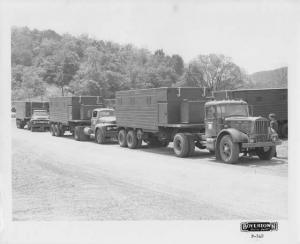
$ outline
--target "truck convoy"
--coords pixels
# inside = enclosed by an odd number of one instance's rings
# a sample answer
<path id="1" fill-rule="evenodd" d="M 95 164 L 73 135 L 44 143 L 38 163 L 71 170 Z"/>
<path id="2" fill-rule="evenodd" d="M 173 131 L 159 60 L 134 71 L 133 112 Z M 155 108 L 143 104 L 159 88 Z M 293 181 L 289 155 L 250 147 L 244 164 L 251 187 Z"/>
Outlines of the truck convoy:
<path id="1" fill-rule="evenodd" d="M 175 155 L 179 157 L 188 157 L 194 154 L 195 148 L 206 149 L 215 154 L 217 159 L 228 163 L 235 163 L 239 158 L 240 153 L 255 155 L 264 160 L 269 160 L 275 155 L 276 145 L 280 144 L 277 133 L 271 128 L 269 120 L 260 116 L 250 117 L 248 103 L 240 99 L 213 100 L 210 93 L 204 88 L 171 88 L 164 87 L 158 88 L 122 91 L 116 93 L 115 110 L 111 108 L 105 108 L 102 97 L 90 96 L 56 97 L 50 99 L 50 131 L 53 136 L 63 136 L 66 131 L 71 132 L 76 140 L 88 140 L 94 137 L 97 143 L 102 144 L 112 139 L 117 140 L 120 146 L 135 149 L 141 147 L 143 142 L 151 146 L 166 146 L 172 141 Z M 24 123 L 17 117 L 17 126 Z"/>
<path id="2" fill-rule="evenodd" d="M 19 102 L 15 102 L 16 116 L 16 127 L 22 129 L 27 125 L 27 129 L 33 131 L 36 129 L 46 130 L 49 129 L 49 102 L 35 102 L 21 101 L 17 101 Z"/>
<path id="3" fill-rule="evenodd" d="M 255 89 L 233 90 L 217 91 L 213 92 L 213 96 L 218 100 L 233 99 L 241 99 L 245 101 L 249 104 L 252 116 L 262 116 L 268 118 L 268 114 L 274 113 L 278 122 L 278 132 L 279 136 L 283 138 L 287 138 L 288 136 L 288 92 L 286 88 L 274 88 L 272 89 Z"/>

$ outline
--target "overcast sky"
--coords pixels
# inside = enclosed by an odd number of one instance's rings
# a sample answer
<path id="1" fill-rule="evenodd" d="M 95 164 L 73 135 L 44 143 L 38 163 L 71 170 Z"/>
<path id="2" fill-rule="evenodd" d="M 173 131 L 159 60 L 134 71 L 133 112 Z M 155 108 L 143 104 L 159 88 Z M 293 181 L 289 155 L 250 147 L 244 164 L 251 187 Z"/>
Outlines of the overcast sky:
<path id="1" fill-rule="evenodd" d="M 25 26 L 41 30 L 46 29 L 52 29 L 61 34 L 66 32 L 76 35 L 85 34 L 98 39 L 109 40 L 119 43 L 130 43 L 138 47 L 147 48 L 151 50 L 162 49 L 168 54 L 180 54 L 187 63 L 199 54 L 220 53 L 232 57 L 234 62 L 245 69 L 249 73 L 288 65 L 290 43 L 294 33 L 293 22 L 291 18 L 292 8 L 291 2 L 267 4 L 266 1 L 255 2 L 251 1 L 245 1 L 241 3 L 234 1 L 224 3 L 215 1 L 212 3 L 208 1 L 144 1 L 104 1 L 92 2 L 84 1 L 75 3 L 70 1 L 48 2 L 52 4 L 19 4 L 11 5 L 10 20 L 12 25 Z"/>

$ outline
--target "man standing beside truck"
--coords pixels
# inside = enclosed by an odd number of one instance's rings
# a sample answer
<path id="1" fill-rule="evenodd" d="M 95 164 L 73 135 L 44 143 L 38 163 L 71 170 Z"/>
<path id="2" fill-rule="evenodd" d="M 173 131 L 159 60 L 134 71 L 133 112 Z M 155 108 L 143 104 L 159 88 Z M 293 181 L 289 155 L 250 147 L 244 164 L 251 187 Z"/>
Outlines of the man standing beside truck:
<path id="1" fill-rule="evenodd" d="M 270 129 L 271 127 L 274 131 L 275 130 L 276 133 L 278 133 L 278 123 L 276 119 L 276 115 L 274 113 L 270 113 L 272 114 L 269 114 L 270 124 Z"/>

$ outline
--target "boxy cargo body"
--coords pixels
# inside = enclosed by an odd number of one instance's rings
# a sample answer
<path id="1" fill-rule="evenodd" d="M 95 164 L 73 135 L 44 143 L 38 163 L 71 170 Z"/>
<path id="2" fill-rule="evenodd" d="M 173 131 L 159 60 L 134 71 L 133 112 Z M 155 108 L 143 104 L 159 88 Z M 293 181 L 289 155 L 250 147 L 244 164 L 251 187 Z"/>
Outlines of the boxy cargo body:
<path id="1" fill-rule="evenodd" d="M 218 100 L 231 99 L 241 99 L 245 101 L 249 104 L 250 109 L 253 116 L 261 116 L 267 118 L 269 117 L 269 114 L 274 113 L 278 122 L 279 128 L 278 134 L 283 137 L 287 137 L 288 133 L 288 93 L 287 89 L 277 88 L 272 89 L 255 89 L 235 90 L 231 90 L 219 91 L 213 92 L 213 96 Z"/>
<path id="2" fill-rule="evenodd" d="M 103 107 L 103 101 L 102 97 L 94 96 L 72 96 L 70 97 L 58 97 L 50 98 L 50 130 L 53 135 L 59 136 L 63 135 L 65 131 L 69 131 L 73 134 L 75 126 L 79 126 L 90 125 L 91 123 L 92 112 L 95 108 L 99 108 Z"/>
<path id="3" fill-rule="evenodd" d="M 18 128 L 24 128 L 24 127 L 31 118 L 32 114 L 34 110 L 46 110 L 48 113 L 49 109 L 49 102 L 39 102 L 19 101 L 15 101 L 14 104 L 16 111 L 16 123 Z"/>
<path id="4" fill-rule="evenodd" d="M 181 128 L 192 127 L 194 126 L 198 128 L 200 127 L 204 128 L 204 103 L 206 102 L 209 95 L 205 88 L 155 88 L 151 89 L 147 89 L 122 91 L 116 93 L 116 115 L 118 127 L 131 128 L 139 128 L 147 132 L 158 132 L 162 128 L 173 127 Z"/>

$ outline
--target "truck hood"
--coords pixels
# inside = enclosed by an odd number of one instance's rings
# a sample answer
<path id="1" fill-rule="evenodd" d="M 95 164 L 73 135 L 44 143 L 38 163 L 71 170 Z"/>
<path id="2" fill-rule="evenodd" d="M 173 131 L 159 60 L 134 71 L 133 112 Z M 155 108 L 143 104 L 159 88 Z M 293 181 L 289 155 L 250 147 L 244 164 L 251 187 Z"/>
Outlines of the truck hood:
<path id="1" fill-rule="evenodd" d="M 262 126 L 263 130 L 264 131 L 260 130 L 259 133 L 267 134 L 268 132 L 267 128 L 269 127 L 269 122 L 266 118 L 260 117 L 229 117 L 225 119 L 225 125 L 230 128 L 234 128 L 242 132 L 248 134 L 257 133 L 259 132 L 255 132 L 256 125 L 257 126 Z"/>
<path id="2" fill-rule="evenodd" d="M 99 122 L 104 123 L 112 123 L 112 124 L 116 123 L 116 117 L 114 116 L 106 116 L 108 117 L 103 117 L 99 119 Z"/>

